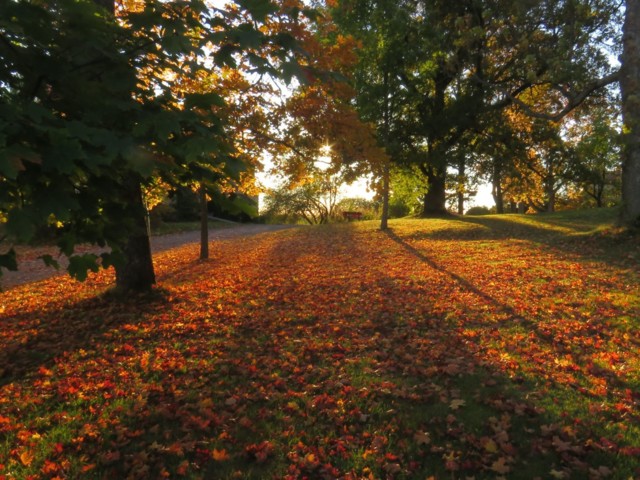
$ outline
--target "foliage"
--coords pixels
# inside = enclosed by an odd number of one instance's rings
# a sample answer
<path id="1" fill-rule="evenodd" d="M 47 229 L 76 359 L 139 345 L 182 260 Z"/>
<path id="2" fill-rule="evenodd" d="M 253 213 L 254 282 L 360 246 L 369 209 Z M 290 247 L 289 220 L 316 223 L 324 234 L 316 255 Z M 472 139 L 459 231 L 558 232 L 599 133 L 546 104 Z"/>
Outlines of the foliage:
<path id="1" fill-rule="evenodd" d="M 619 37 L 620 15 L 617 3 L 606 1 L 572 2 L 544 1 L 523 3 L 505 2 L 398 2 L 359 0 L 345 0 L 335 3 L 340 27 L 357 37 L 363 44 L 355 77 L 358 81 L 359 109 L 365 118 L 377 123 L 380 143 L 388 147 L 394 161 L 416 166 L 429 183 L 423 200 L 425 213 L 444 213 L 448 167 L 456 167 L 458 158 L 473 157 L 477 135 L 491 135 L 487 126 L 504 108 L 512 106 L 531 116 L 541 110 L 556 112 L 578 105 L 579 92 L 593 90 L 614 81 L 616 77 L 608 60 L 607 39 L 615 46 Z M 607 78 L 594 84 L 594 77 Z"/>
<path id="2" fill-rule="evenodd" d="M 0 209 L 7 233 L 13 241 L 30 241 L 40 225 L 58 225 L 60 252 L 71 257 L 77 244 L 85 242 L 111 246 L 111 253 L 102 254 L 103 266 L 127 264 L 127 274 L 145 261 L 153 276 L 150 258 L 143 259 L 130 241 L 145 245 L 144 214 L 140 186 L 160 175 L 166 180 L 188 177 L 200 182 L 206 174 L 217 179 L 233 177 L 241 164 L 225 137 L 227 120 L 220 111 L 225 101 L 218 92 L 184 88 L 212 65 L 237 67 L 241 58 L 261 74 L 285 74 L 290 79 L 296 63 L 291 33 L 269 27 L 278 24 L 278 18 L 293 21 L 310 12 L 292 5 L 279 8 L 266 0 L 234 3 L 223 9 L 210 8 L 206 1 L 126 2 L 112 14 L 113 1 L 59 0 L 52 2 L 3 2 L 0 8 L 0 95 L 2 99 L 0 130 Z M 12 258 L 3 256 L 2 266 L 11 266 Z"/>
<path id="3" fill-rule="evenodd" d="M 298 185 L 284 184 L 270 191 L 265 200 L 265 215 L 269 217 L 282 218 L 286 220 L 295 222 L 301 220 L 311 225 L 316 224 L 325 224 L 336 217 L 339 188 L 343 182 L 339 177 L 318 171 L 315 176 Z"/>
<path id="4" fill-rule="evenodd" d="M 211 263 L 195 263 L 196 244 L 159 254 L 155 263 L 164 288 L 150 298 L 134 295 L 119 305 L 100 295 L 113 280 L 111 270 L 92 274 L 84 284 L 60 277 L 4 292 L 0 314 L 0 476 L 7 478 L 308 478 L 474 478 L 481 479 L 581 478 L 626 480 L 638 476 L 640 357 L 636 341 L 640 311 L 638 242 L 607 227 L 616 219 L 612 210 L 540 215 L 391 221 L 391 233 L 381 233 L 373 221 L 297 229 L 218 244 Z"/>
<path id="5" fill-rule="evenodd" d="M 405 168 L 396 167 L 392 169 L 391 174 L 390 191 L 390 217 L 395 218 L 402 217 L 413 214 L 419 214 L 421 210 L 421 200 L 425 190 L 427 188 L 425 180 L 419 174 L 416 169 L 411 167 Z"/>
<path id="6" fill-rule="evenodd" d="M 467 215 L 487 215 L 493 213 L 488 207 L 482 206 L 475 206 L 470 208 L 464 213 Z"/>
<path id="7" fill-rule="evenodd" d="M 578 122 L 569 129 L 570 140 L 575 146 L 575 162 L 573 166 L 575 183 L 582 196 L 582 205 L 600 207 L 618 204 L 620 198 L 621 156 L 620 127 L 616 122 L 617 112 L 601 107 L 592 109 L 581 117 Z"/>
<path id="8" fill-rule="evenodd" d="M 378 218 L 380 206 L 378 201 L 355 197 L 357 198 L 343 198 L 338 202 L 337 207 L 338 212 L 361 212 L 363 220 L 372 220 Z"/>

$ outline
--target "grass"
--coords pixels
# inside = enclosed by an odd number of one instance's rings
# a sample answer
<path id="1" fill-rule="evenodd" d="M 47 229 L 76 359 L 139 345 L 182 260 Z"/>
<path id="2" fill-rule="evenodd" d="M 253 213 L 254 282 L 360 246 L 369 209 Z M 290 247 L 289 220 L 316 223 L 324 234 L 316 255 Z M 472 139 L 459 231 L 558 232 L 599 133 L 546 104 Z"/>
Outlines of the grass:
<path id="1" fill-rule="evenodd" d="M 640 476 L 640 353 L 638 335 L 640 308 L 638 240 L 616 228 L 613 210 L 533 216 L 484 216 L 432 220 L 406 219 L 392 221 L 390 233 L 380 232 L 373 221 L 290 230 L 217 244 L 210 262 L 197 262 L 197 245 L 160 253 L 155 260 L 161 288 L 153 299 L 134 296 L 119 304 L 102 295 L 113 280 L 112 271 L 100 272 L 83 284 L 56 279 L 16 288 L 0 296 L 0 478 L 325 478 L 628 479 Z"/>

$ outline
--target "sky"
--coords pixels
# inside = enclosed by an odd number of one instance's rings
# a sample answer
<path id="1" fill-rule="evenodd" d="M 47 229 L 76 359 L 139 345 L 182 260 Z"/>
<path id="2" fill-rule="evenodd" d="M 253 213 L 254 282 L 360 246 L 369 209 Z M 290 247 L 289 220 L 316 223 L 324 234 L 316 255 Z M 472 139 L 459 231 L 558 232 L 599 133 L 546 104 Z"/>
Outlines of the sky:
<path id="1" fill-rule="evenodd" d="M 366 178 L 362 177 L 351 184 L 346 184 L 341 187 L 341 198 L 364 198 L 369 200 L 374 197 L 375 192 L 368 188 L 368 182 Z M 465 205 L 466 209 L 476 206 L 484 206 L 491 209 L 495 204 L 491 192 L 491 185 L 487 184 L 482 184 L 478 186 L 476 196 L 471 198 Z M 270 166 L 270 162 L 265 162 L 265 172 L 259 172 L 256 176 L 259 182 L 263 185 L 269 188 L 274 187 L 280 182 L 277 176 L 271 175 L 266 171 Z M 263 194 L 261 194 L 260 204 L 263 203 Z"/>

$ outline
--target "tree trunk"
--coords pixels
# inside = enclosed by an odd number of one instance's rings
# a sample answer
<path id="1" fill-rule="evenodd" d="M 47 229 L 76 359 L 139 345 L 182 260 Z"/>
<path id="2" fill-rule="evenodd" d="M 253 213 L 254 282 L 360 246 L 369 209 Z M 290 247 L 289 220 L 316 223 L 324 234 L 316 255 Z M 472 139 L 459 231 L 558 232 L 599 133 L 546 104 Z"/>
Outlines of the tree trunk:
<path id="1" fill-rule="evenodd" d="M 449 214 L 446 209 L 446 174 L 444 170 L 442 172 L 436 169 L 431 169 L 430 173 L 427 175 L 428 185 L 428 189 L 423 198 L 424 199 L 422 217 L 442 216 Z"/>
<path id="2" fill-rule="evenodd" d="M 116 289 L 123 293 L 133 291 L 137 292 L 150 290 L 155 283 L 155 277 L 149 239 L 146 228 L 145 211 L 140 184 L 136 179 L 123 180 L 122 199 L 126 201 L 129 208 L 128 214 L 134 221 L 134 227 L 122 249 L 124 261 L 115 265 L 116 275 Z"/>
<path id="3" fill-rule="evenodd" d="M 383 181 L 382 204 L 382 208 L 380 228 L 382 230 L 388 230 L 389 202 L 390 178 L 390 158 L 386 158 L 383 168 Z M 391 123 L 391 105 L 389 93 L 389 71 L 385 68 L 384 75 L 384 100 L 383 123 L 384 132 L 383 133 L 384 142 L 388 152 Z"/>
<path id="4" fill-rule="evenodd" d="M 494 164 L 493 169 L 493 174 L 491 177 L 491 195 L 496 206 L 496 213 L 503 214 L 504 212 L 504 196 L 502 192 L 502 169 L 496 164 Z"/>
<path id="5" fill-rule="evenodd" d="M 382 230 L 387 230 L 388 228 L 389 205 L 390 171 L 390 159 L 387 159 L 384 166 L 383 177 L 382 207 L 382 210 L 380 228 Z"/>
<path id="6" fill-rule="evenodd" d="M 501 181 L 498 177 L 497 181 L 495 175 L 492 184 L 492 195 L 496 208 L 496 212 L 499 214 L 504 214 L 504 199 L 501 185 Z"/>
<path id="7" fill-rule="evenodd" d="M 200 259 L 204 260 L 209 258 L 208 221 L 208 217 L 207 198 L 205 185 L 202 182 L 199 187 L 200 213 Z"/>
<path id="8" fill-rule="evenodd" d="M 458 204 L 457 209 L 459 215 L 464 215 L 464 204 L 465 198 L 464 196 L 466 179 L 465 176 L 466 165 L 464 156 L 462 156 L 458 164 L 458 169 L 457 202 Z"/>
<path id="9" fill-rule="evenodd" d="M 629 226 L 640 227 L 640 0 L 627 0 L 623 33 L 623 50 L 620 83 L 622 98 L 623 128 L 624 138 L 622 184 L 622 221 Z"/>
<path id="10" fill-rule="evenodd" d="M 115 265 L 116 281 L 116 288 L 120 293 L 149 291 L 156 282 L 147 227 L 146 210 L 140 183 L 135 176 L 130 176 L 123 179 L 121 198 L 129 208 L 128 214 L 133 221 L 133 230 L 122 248 L 123 260 Z M 111 14 L 115 13 L 115 2 L 111 0 L 93 0 L 96 4 L 101 6 Z"/>
<path id="11" fill-rule="evenodd" d="M 547 183 L 547 204 L 546 208 L 547 212 L 551 213 L 555 211 L 556 195 L 556 191 L 554 187 L 554 183 L 551 178 Z"/>

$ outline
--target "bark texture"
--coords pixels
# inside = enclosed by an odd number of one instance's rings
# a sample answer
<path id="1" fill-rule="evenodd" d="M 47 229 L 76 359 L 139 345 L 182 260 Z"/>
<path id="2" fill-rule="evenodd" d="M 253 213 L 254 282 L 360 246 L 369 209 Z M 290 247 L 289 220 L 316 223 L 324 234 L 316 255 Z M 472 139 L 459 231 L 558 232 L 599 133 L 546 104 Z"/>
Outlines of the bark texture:
<path id="1" fill-rule="evenodd" d="M 119 292 L 137 291 L 148 291 L 156 283 L 149 238 L 146 228 L 145 209 L 143 204 L 140 183 L 134 179 L 130 179 L 124 182 L 122 196 L 128 200 L 129 214 L 135 221 L 134 228 L 127 239 L 122 249 L 124 261 L 116 266 L 116 287 Z"/>
<path id="2" fill-rule="evenodd" d="M 434 169 L 427 175 L 428 183 L 428 191 L 424 196 L 423 213 L 423 217 L 442 216 L 448 215 L 446 207 L 446 172 Z"/>
<path id="3" fill-rule="evenodd" d="M 640 227 L 640 0 L 627 0 L 624 26 L 623 31 L 623 52 L 620 81 L 624 127 L 624 142 L 622 188 L 623 207 L 622 212 L 622 220 L 625 224 L 635 227 Z"/>

